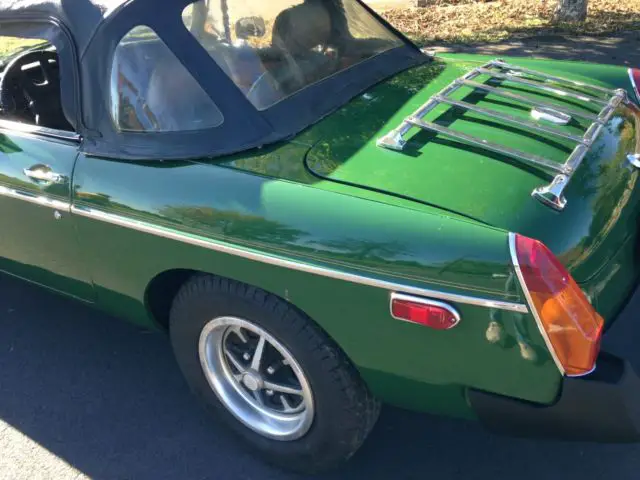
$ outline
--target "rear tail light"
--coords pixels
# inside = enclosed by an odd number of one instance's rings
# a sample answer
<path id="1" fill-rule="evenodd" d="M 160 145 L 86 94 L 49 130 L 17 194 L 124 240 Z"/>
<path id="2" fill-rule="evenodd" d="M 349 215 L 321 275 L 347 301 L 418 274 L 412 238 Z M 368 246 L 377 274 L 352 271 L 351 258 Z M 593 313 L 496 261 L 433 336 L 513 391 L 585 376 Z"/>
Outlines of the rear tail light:
<path id="1" fill-rule="evenodd" d="M 630 68 L 629 70 L 629 74 L 632 86 L 637 98 L 637 101 L 640 102 L 640 69 L 634 69 Z"/>
<path id="2" fill-rule="evenodd" d="M 538 241 L 515 234 L 510 234 L 510 246 L 512 259 L 522 287 L 536 321 L 551 353 L 561 372 L 569 376 L 580 376 L 590 373 L 595 367 L 595 363 L 599 350 L 604 320 L 594 309 L 582 291 L 565 268 L 545 245 Z"/>
<path id="3" fill-rule="evenodd" d="M 460 316 L 454 308 L 447 304 L 440 302 L 404 294 L 393 293 L 391 297 L 391 314 L 396 319 L 418 324 L 438 330 L 447 330 L 457 325 L 460 320 Z"/>

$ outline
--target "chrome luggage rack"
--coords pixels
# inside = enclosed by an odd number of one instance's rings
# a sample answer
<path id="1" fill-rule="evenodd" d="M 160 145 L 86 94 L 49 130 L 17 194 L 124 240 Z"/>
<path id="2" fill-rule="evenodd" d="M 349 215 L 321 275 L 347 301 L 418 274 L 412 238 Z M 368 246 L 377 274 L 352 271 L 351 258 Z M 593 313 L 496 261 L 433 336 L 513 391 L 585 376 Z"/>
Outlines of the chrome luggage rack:
<path id="1" fill-rule="evenodd" d="M 414 127 L 438 133 L 456 140 L 510 157 L 526 164 L 535 166 L 552 175 L 553 179 L 549 185 L 539 187 L 532 192 L 532 196 L 553 209 L 562 211 L 567 203 L 564 192 L 573 175 L 606 124 L 620 105 L 628 102 L 626 91 L 608 89 L 542 73 L 506 63 L 498 59 L 472 70 L 443 89 L 403 121 L 401 125 L 379 139 L 376 145 L 389 149 L 402 151 L 408 141 L 403 137 Z M 423 119 L 430 111 L 442 103 L 527 129 L 566 139 L 577 144 L 567 160 L 562 164 L 550 159 L 468 135 Z M 532 107 L 531 114 L 533 121 L 451 98 L 450 95 L 463 87 L 479 90 Z M 474 81 L 480 75 L 518 84 L 564 98 L 569 98 L 602 108 L 597 114 L 551 103 L 544 103 L 529 96 L 514 93 L 509 90 Z M 573 116 L 594 122 L 586 129 L 583 137 L 556 129 L 553 125 L 567 125 Z M 575 90 L 567 90 L 560 87 L 570 87 Z"/>

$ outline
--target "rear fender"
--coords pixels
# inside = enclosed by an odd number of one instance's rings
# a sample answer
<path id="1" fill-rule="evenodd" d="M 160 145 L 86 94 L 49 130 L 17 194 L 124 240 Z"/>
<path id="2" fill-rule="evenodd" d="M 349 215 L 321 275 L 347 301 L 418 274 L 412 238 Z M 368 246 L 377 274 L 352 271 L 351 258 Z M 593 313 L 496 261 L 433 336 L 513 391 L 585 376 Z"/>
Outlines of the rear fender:
<path id="1" fill-rule="evenodd" d="M 74 217 L 86 256 L 91 259 L 91 269 L 101 308 L 147 326 L 150 322 L 144 295 L 151 280 L 167 270 L 184 269 L 209 273 L 251 284 L 284 298 L 314 319 L 345 351 L 379 397 L 397 403 L 411 400 L 410 389 L 398 397 L 391 378 L 428 386 L 458 389 L 469 387 L 547 404 L 555 399 L 561 378 L 514 281 L 506 232 L 475 223 L 431 213 L 399 207 L 210 165 L 183 163 L 164 168 L 156 163 L 130 163 L 80 156 L 75 173 Z M 392 290 L 444 300 L 458 310 L 463 320 L 452 330 L 438 331 L 392 319 L 389 304 Z"/>

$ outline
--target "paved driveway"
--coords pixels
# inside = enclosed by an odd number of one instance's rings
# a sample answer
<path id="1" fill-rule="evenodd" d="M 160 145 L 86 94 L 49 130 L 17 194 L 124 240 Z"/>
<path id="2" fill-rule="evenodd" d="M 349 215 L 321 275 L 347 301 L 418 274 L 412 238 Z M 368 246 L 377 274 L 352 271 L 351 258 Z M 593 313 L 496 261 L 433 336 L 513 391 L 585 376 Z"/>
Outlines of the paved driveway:
<path id="1" fill-rule="evenodd" d="M 572 37 L 568 36 L 545 35 L 513 39 L 499 43 L 474 45 L 426 45 L 427 49 L 442 53 L 470 53 L 503 57 L 529 57 L 559 60 L 580 61 L 617 65 L 636 68 L 640 68 L 640 30 L 607 35 L 599 37 L 581 36 Z"/>
<path id="2" fill-rule="evenodd" d="M 211 423 L 191 398 L 174 362 L 165 335 L 149 334 L 79 304 L 0 275 L 0 478 L 13 480 L 93 478 L 100 479 L 299 479 L 258 463 L 221 428 Z M 640 468 L 640 446 L 574 444 L 502 438 L 486 433 L 473 423 L 438 418 L 386 408 L 374 433 L 359 454 L 343 469 L 321 479 L 489 479 L 637 479 Z M 627 317 L 613 328 L 607 343 L 610 349 L 631 355 L 640 368 L 640 353 L 637 348 L 640 329 L 637 318 Z M 638 312 L 640 297 L 633 300 Z"/>

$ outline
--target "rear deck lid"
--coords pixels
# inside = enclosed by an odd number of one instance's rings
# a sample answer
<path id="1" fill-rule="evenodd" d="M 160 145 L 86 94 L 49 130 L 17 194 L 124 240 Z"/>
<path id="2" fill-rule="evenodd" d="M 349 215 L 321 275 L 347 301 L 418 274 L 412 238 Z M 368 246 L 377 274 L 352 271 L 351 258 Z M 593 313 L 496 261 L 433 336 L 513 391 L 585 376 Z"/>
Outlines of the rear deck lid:
<path id="1" fill-rule="evenodd" d="M 317 142 L 306 158 L 308 169 L 321 178 L 375 190 L 430 205 L 492 225 L 542 240 L 561 256 L 578 281 L 584 281 L 596 274 L 621 242 L 636 230 L 635 224 L 613 230 L 622 217 L 636 215 L 639 197 L 634 188 L 638 172 L 628 164 L 627 154 L 640 151 L 640 117 L 635 109 L 623 106 L 627 94 L 583 81 L 566 81 L 558 75 L 542 74 L 530 69 L 495 61 L 482 65 L 439 63 L 429 66 L 432 81 L 420 84 L 420 69 L 414 69 L 372 90 L 308 132 L 306 137 L 315 136 Z M 374 114 L 399 92 L 413 91 L 413 96 L 382 125 Z"/>

